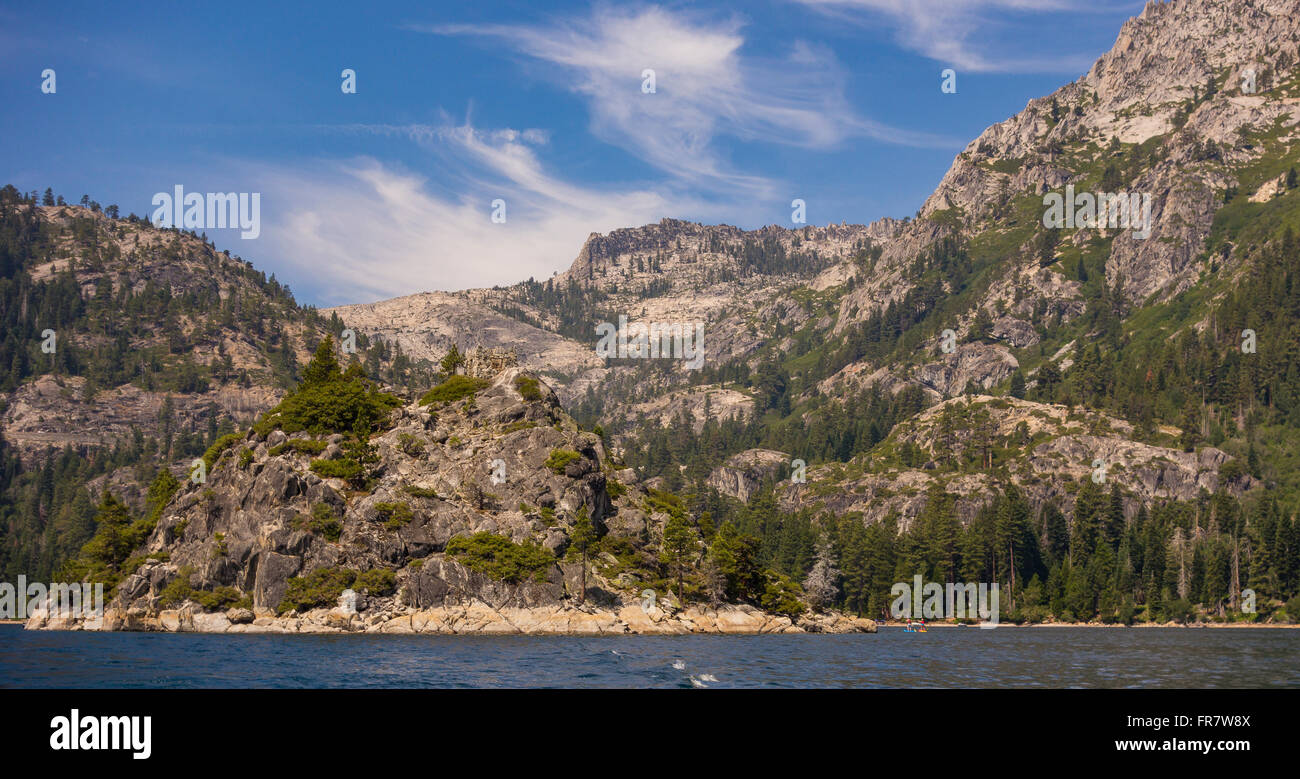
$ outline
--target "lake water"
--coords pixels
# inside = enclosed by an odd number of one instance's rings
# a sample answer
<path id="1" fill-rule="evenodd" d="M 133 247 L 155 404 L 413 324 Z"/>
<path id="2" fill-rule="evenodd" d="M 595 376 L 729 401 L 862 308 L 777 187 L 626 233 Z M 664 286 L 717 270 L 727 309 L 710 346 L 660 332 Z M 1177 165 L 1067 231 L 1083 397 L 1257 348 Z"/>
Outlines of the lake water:
<path id="1" fill-rule="evenodd" d="M 367 635 L 217 635 L 24 631 L 19 626 L 0 625 L 0 687 L 143 688 L 312 688 L 503 687 L 624 688 L 933 687 L 1169 687 L 1222 688 L 1300 687 L 1300 630 L 1228 629 L 935 628 L 921 635 L 886 626 L 878 634 L 761 636 L 488 637 Z"/>

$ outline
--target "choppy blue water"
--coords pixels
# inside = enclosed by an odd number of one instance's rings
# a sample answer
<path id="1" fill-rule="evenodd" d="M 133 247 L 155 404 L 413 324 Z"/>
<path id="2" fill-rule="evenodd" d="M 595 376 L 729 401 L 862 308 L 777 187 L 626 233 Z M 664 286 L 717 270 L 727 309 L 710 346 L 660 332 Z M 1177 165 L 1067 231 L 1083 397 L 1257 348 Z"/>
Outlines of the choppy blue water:
<path id="1" fill-rule="evenodd" d="M 141 688 L 357 688 L 462 687 L 660 688 L 895 687 L 919 688 L 1012 687 L 1300 687 L 1300 631 L 1228 629 L 935 628 L 924 634 L 905 634 L 901 628 L 882 628 L 878 634 L 830 636 L 522 637 L 323 635 L 215 635 L 25 631 L 15 626 L 0 626 L 0 687 Z"/>

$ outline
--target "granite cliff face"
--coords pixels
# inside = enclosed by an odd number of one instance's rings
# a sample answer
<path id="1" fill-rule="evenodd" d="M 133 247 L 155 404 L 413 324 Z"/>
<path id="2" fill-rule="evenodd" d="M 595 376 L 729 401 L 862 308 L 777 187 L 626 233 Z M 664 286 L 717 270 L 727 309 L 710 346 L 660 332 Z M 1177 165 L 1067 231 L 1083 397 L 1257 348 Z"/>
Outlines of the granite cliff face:
<path id="1" fill-rule="evenodd" d="M 1232 458 L 1212 446 L 1193 452 L 1132 441 L 1132 425 L 1105 415 L 1016 399 L 977 395 L 946 401 L 899 425 L 874 453 L 845 463 L 809 467 L 804 483 L 796 483 L 783 472 L 775 490 L 782 509 L 791 512 L 807 508 L 837 516 L 853 513 L 872 524 L 894 514 L 901 529 L 907 529 L 926 508 L 932 487 L 941 487 L 955 498 L 956 514 L 968 522 L 1001 486 L 1015 485 L 1036 508 L 1050 502 L 1068 505 L 1070 491 L 1089 478 L 1106 492 L 1118 485 L 1123 495 L 1126 515 L 1132 517 L 1140 506 L 1161 500 L 1192 501 L 1220 490 L 1238 496 L 1257 485 L 1249 474 L 1223 479 L 1218 470 Z M 778 462 L 781 452 L 742 453 L 713 471 L 709 481 L 723 493 L 743 500 L 748 483 L 735 477 L 738 464 L 760 454 L 766 462 Z M 1019 452 L 1017 458 L 996 468 L 950 470 L 942 466 L 966 453 L 997 447 Z M 897 454 L 903 445 L 914 446 L 919 464 L 913 466 L 900 462 Z"/>
<path id="2" fill-rule="evenodd" d="M 791 458 L 784 453 L 772 450 L 760 449 L 752 449 L 738 453 L 727 459 L 725 463 L 712 471 L 707 482 L 710 487 L 725 495 L 747 502 L 765 483 L 773 480 L 780 475 L 788 475 L 791 465 Z"/>
<path id="3" fill-rule="evenodd" d="M 336 314 L 360 331 L 370 333 L 400 347 L 403 353 L 414 359 L 438 362 L 454 343 L 464 352 L 477 348 L 507 348 L 513 351 L 522 367 L 551 376 L 567 403 L 573 393 L 565 391 L 574 380 L 600 368 L 601 362 L 589 346 L 501 313 L 492 307 L 505 300 L 497 290 L 472 290 L 462 292 L 427 292 L 374 303 L 341 306 L 326 310 L 326 314 Z"/>
<path id="4" fill-rule="evenodd" d="M 924 218 L 951 211 L 968 230 L 977 231 L 998 219 L 1010 196 L 1028 190 L 1040 195 L 1073 184 L 1080 190 L 1102 184 L 1082 161 L 1094 159 L 1113 142 L 1142 145 L 1161 137 L 1160 155 L 1109 180 L 1110 192 L 1144 192 L 1151 196 L 1151 235 L 1143 240 L 1114 229 L 1105 273 L 1112 281 L 1122 278 L 1127 301 L 1140 302 L 1154 294 L 1164 298 L 1190 287 L 1207 264 L 1205 243 L 1225 188 L 1242 184 L 1235 171 L 1257 160 L 1266 150 L 1253 137 L 1279 126 L 1294 140 L 1296 100 L 1283 88 L 1300 56 L 1300 21 L 1290 0 L 1251 2 L 1205 0 L 1198 2 L 1148 2 L 1141 15 L 1125 23 L 1114 45 L 1083 77 L 1047 96 L 1030 101 L 1023 112 L 986 130 L 963 151 L 920 211 Z M 1098 231 L 1082 230 L 1073 237 L 1079 244 Z"/>

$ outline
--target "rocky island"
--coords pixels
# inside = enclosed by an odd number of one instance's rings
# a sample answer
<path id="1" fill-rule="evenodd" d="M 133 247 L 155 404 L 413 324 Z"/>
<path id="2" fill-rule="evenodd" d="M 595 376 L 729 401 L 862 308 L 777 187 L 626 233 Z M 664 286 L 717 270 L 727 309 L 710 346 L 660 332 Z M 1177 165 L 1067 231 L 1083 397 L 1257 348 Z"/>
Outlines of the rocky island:
<path id="1" fill-rule="evenodd" d="M 658 555 L 678 542 L 681 567 L 701 566 L 701 539 L 673 540 L 667 526 L 681 521 L 684 508 L 675 497 L 638 484 L 634 472 L 614 467 L 598 434 L 581 431 L 544 380 L 494 355 L 469 354 L 464 368 L 420 400 L 402 403 L 353 372 L 341 372 L 328 338 L 307 370 L 304 385 L 245 434 L 227 436 L 205 454 L 202 478 L 159 477 L 168 495 L 148 536 L 131 557 L 102 616 L 68 619 L 38 608 L 25 625 L 30 629 L 143 630 L 182 632 L 356 632 L 478 634 L 617 634 L 875 632 L 875 622 L 831 612 L 808 614 L 793 600 L 781 604 L 782 614 L 744 603 L 727 603 L 728 576 L 753 575 L 741 565 L 718 567 L 712 603 L 682 605 L 671 584 L 657 583 Z M 328 414 L 359 415 L 372 405 L 385 430 L 371 434 L 314 433 Z M 358 407 L 313 408 L 294 401 L 348 395 Z"/>

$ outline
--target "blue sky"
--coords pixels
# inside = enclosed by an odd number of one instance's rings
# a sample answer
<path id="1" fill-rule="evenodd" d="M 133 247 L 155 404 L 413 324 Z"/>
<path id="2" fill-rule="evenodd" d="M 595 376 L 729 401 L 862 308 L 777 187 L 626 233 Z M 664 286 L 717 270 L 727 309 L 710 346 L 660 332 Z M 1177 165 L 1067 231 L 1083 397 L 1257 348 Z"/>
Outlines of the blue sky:
<path id="1" fill-rule="evenodd" d="M 174 6 L 85 3 L 0 9 L 0 179 L 26 191 L 48 187 L 75 203 L 82 195 L 148 217 L 157 192 L 256 192 L 261 194 L 261 234 L 244 240 L 236 230 L 207 230 L 214 242 L 290 284 L 301 301 L 321 305 L 370 301 L 419 291 L 505 284 L 566 269 L 588 234 L 674 217 L 750 228 L 789 223 L 793 198 L 805 200 L 809 224 L 856 223 L 914 214 L 961 149 L 984 128 L 1021 110 L 1027 101 L 1081 76 L 1143 2 L 1039 0 L 754 0 L 742 3 L 315 3 L 292 7 L 270 2 Z M 942 94 L 940 72 L 957 71 L 957 94 Z M 356 71 L 356 94 L 341 91 L 343 68 Z M 56 93 L 40 91 L 45 68 L 56 71 Z M 505 224 L 490 219 L 496 198 L 506 201 Z M 642 91 L 645 69 L 655 70 L 655 92 Z"/>

